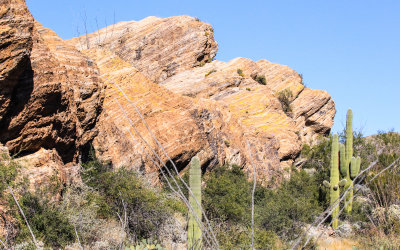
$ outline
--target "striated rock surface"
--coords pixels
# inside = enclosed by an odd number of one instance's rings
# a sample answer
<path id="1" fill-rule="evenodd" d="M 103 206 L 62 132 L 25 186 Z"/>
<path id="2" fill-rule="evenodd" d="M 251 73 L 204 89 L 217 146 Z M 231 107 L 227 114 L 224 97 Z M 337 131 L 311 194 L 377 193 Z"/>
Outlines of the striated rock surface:
<path id="1" fill-rule="evenodd" d="M 177 162 L 180 168 L 184 168 L 192 156 L 200 154 L 204 164 L 215 163 L 234 163 L 244 166 L 249 172 L 253 172 L 252 160 L 259 175 L 265 180 L 272 176 L 283 176 L 282 169 L 289 167 L 300 151 L 303 143 L 313 143 L 318 136 L 328 134 L 332 125 L 335 112 L 333 99 L 324 91 L 314 90 L 303 87 L 301 76 L 289 67 L 264 60 L 254 62 L 245 58 L 237 58 L 228 62 L 214 61 L 208 60 L 215 56 L 217 45 L 213 40 L 212 27 L 188 16 L 180 16 L 163 19 L 150 17 L 137 22 L 123 22 L 82 37 L 71 39 L 70 43 L 81 49 L 92 48 L 84 52 L 98 64 L 102 76 L 118 84 L 144 115 L 144 118 L 169 155 Z M 94 141 L 96 152 L 103 157 L 119 165 L 130 165 L 143 169 L 147 174 L 158 170 L 141 149 L 146 147 L 135 134 L 114 99 L 117 98 L 140 133 L 148 133 L 135 110 L 111 82 L 107 82 L 106 98 L 104 105 L 104 111 L 98 124 L 99 134 Z M 283 108 L 281 94 L 287 92 L 286 100 L 290 106 L 289 110 Z M 144 135 L 152 148 L 158 148 L 151 135 Z M 168 63 L 176 65 L 165 74 Z M 162 157 L 162 161 L 167 161 L 166 157 Z"/>
<path id="2" fill-rule="evenodd" d="M 204 66 L 180 73 L 159 83 L 174 92 L 188 96 L 205 98 L 214 100 L 226 107 L 241 121 L 242 126 L 254 128 L 256 133 L 263 132 L 274 136 L 279 142 L 279 155 L 281 159 L 292 159 L 296 156 L 304 142 L 312 143 L 318 135 L 326 135 L 333 124 L 333 118 L 335 114 L 334 103 L 327 92 L 305 88 L 299 75 L 289 67 L 262 60 L 255 62 L 245 58 L 237 58 L 227 63 L 218 61 L 214 61 Z M 279 99 L 279 94 L 285 91 L 292 93 L 287 97 L 292 111 L 285 113 Z M 264 82 L 256 80 L 264 77 Z"/>
<path id="3" fill-rule="evenodd" d="M 25 69 L 25 68 L 29 67 L 29 57 L 32 46 L 32 32 L 34 21 L 25 4 L 25 0 L 0 0 L 0 84 L 0 122 L 10 109 L 11 97 L 18 82 L 18 79 Z"/>
<path id="4" fill-rule="evenodd" d="M 65 42 L 52 31 L 34 21 L 22 0 L 2 1 L 0 7 L 1 20 L 0 95 L 0 142 L 6 145 L 12 153 L 20 152 L 32 163 L 31 157 L 38 158 L 35 166 L 44 165 L 43 171 L 36 167 L 30 173 L 38 184 L 42 177 L 53 173 L 48 169 L 60 169 L 59 164 L 65 170 L 58 179 L 68 181 L 76 170 L 72 163 L 77 162 L 91 141 L 98 156 L 116 166 L 130 166 L 145 173 L 156 182 L 160 173 L 156 163 L 160 161 L 167 162 L 167 158 L 154 140 L 148 126 L 181 171 L 194 155 L 199 155 L 205 168 L 227 163 L 242 165 L 250 174 L 255 168 L 262 182 L 267 181 L 271 176 L 280 177 L 284 175 L 282 169 L 288 167 L 298 155 L 303 143 L 311 143 L 319 136 L 329 133 L 335 112 L 333 99 L 324 91 L 314 90 L 303 87 L 301 76 L 288 67 L 264 60 L 255 62 L 245 58 L 237 58 L 228 62 L 212 61 L 216 54 L 218 46 L 214 40 L 212 27 L 192 17 L 184 16 L 165 18 L 149 17 L 140 21 L 122 22 Z M 286 93 L 285 101 L 289 107 L 283 108 L 282 93 Z M 160 155 L 160 160 L 152 155 L 152 148 Z M 46 159 L 55 164 L 46 168 Z M 136 112 L 137 107 L 146 123 Z"/>
<path id="5" fill-rule="evenodd" d="M 159 161 L 152 153 L 151 149 L 155 150 L 163 162 L 167 162 L 167 158 L 158 146 L 133 106 L 129 101 L 130 100 L 136 105 L 150 129 L 180 170 L 185 168 L 193 156 L 199 155 L 202 160 L 203 165 L 211 167 L 218 163 L 222 164 L 226 162 L 242 165 L 249 165 L 249 149 L 245 139 L 249 141 L 255 164 L 260 176 L 267 180 L 275 170 L 279 173 L 279 157 L 277 153 L 278 141 L 267 133 L 261 132 L 257 134 L 248 127 L 244 127 L 240 121 L 231 114 L 229 110 L 214 101 L 187 97 L 172 92 L 152 82 L 136 69 L 113 53 L 103 49 L 92 49 L 84 51 L 98 64 L 101 75 L 107 85 L 103 112 L 98 123 L 99 134 L 93 141 L 94 148 L 101 159 L 111 161 L 116 166 L 130 166 L 145 173 L 155 181 L 157 181 L 159 170 L 157 165 L 152 160 Z M 265 164 L 269 166 L 269 170 L 263 168 Z M 144 138 L 149 145 L 144 142 L 140 137 Z"/>
<path id="6" fill-rule="evenodd" d="M 102 29 L 93 33 L 69 40 L 79 49 L 84 49 L 100 47 L 105 48 L 112 51 L 121 58 L 131 64 L 151 80 L 157 83 L 177 73 L 203 64 L 213 59 L 217 52 L 218 46 L 213 37 L 213 30 L 211 26 L 192 17 L 186 16 L 177 16 L 168 18 L 148 17 L 140 21 L 121 22 Z"/>
<path id="7" fill-rule="evenodd" d="M 136 69 L 111 52 L 100 49 L 93 49 L 85 51 L 98 64 L 101 74 L 107 86 L 102 114 L 97 125 L 99 132 L 93 142 L 94 147 L 104 160 L 111 160 L 115 166 L 131 166 L 148 173 L 158 170 L 144 152 L 152 153 L 147 145 L 143 143 L 138 135 L 132 127 L 128 118 L 131 119 L 133 125 L 150 145 L 153 150 L 157 148 L 156 144 L 135 109 L 124 96 L 125 93 L 129 99 L 133 101 L 144 117 L 148 125 L 156 137 L 162 144 L 178 166 L 185 166 L 191 158 L 204 147 L 203 142 L 204 136 L 197 126 L 190 112 L 194 102 L 189 99 L 176 95 L 152 82 Z M 167 157 L 162 156 L 161 150 L 156 150 L 165 162 Z M 154 169 L 149 169 L 151 165 Z"/>
<path id="8" fill-rule="evenodd" d="M 92 140 L 96 133 L 95 124 L 98 116 L 101 111 L 102 99 L 102 84 L 97 78 L 97 70 L 92 61 L 79 52 L 72 46 L 67 44 L 52 31 L 43 27 L 38 23 L 34 22 L 23 1 L 12 1 L 13 5 L 4 0 L 1 5 L 2 20 L 1 25 L 2 35 L 11 41 L 2 40 L 1 55 L 9 55 L 0 63 L 3 77 L 0 81 L 2 94 L 2 118 L 0 122 L 0 142 L 6 145 L 11 152 L 33 153 L 41 148 L 50 149 L 56 149 L 65 163 L 78 160 L 79 152 Z M 16 25 L 20 27 L 21 31 L 12 29 Z"/>

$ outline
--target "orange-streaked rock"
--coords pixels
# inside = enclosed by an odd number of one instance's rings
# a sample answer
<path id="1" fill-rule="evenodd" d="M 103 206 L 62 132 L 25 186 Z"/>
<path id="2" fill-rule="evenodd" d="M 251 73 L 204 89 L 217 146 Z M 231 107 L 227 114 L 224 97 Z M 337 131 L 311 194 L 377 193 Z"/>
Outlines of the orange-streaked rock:
<path id="1" fill-rule="evenodd" d="M 29 57 L 32 46 L 32 32 L 34 21 L 26 5 L 24 0 L 2 0 L 0 3 L 0 121 L 5 117 L 10 110 L 10 106 L 13 93 L 18 83 L 18 79 L 29 65 Z"/>
<path id="2" fill-rule="evenodd" d="M 157 83 L 179 72 L 201 65 L 215 57 L 218 47 L 213 36 L 213 30 L 211 26 L 192 17 L 186 16 L 177 16 L 168 18 L 148 17 L 140 21 L 121 22 L 107 27 L 93 33 L 69 40 L 79 49 L 84 49 L 100 47 L 113 51 L 117 55 L 124 60 L 130 63 L 152 81 Z"/>
<path id="3" fill-rule="evenodd" d="M 52 31 L 43 27 L 35 21 L 31 34 L 32 46 L 30 54 L 25 53 L 27 62 L 16 79 L 13 95 L 9 96 L 7 112 L 0 122 L 0 141 L 6 145 L 12 153 L 21 151 L 25 153 L 37 152 L 40 148 L 51 149 L 55 148 L 65 162 L 77 161 L 81 150 L 92 140 L 96 133 L 95 124 L 98 116 L 101 111 L 102 99 L 102 84 L 97 77 L 97 70 L 93 62 L 61 39 Z M 18 33 L 13 41 L 19 41 Z M 23 41 L 27 34 L 21 33 Z M 25 12 L 26 18 L 30 17 L 29 12 Z M 26 6 L 21 4 L 20 9 Z M 16 58 L 21 54 L 15 54 Z M 6 85 L 9 80 L 5 79 Z M 7 22 L 1 26 L 6 26 Z"/>

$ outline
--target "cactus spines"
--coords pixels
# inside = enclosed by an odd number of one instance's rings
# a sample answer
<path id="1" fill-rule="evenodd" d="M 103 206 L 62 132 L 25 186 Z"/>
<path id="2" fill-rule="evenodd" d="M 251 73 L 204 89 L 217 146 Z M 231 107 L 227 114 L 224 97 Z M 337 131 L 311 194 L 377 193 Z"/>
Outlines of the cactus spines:
<path id="1" fill-rule="evenodd" d="M 330 172 L 330 181 L 329 185 L 330 189 L 330 202 L 331 206 L 335 206 L 337 207 L 333 210 L 332 214 L 332 218 L 336 218 L 332 222 L 332 226 L 335 230 L 336 229 L 338 225 L 338 221 L 337 216 L 339 212 L 339 206 L 336 206 L 338 204 L 339 200 L 339 193 L 340 191 L 338 187 L 339 183 L 339 143 L 338 136 L 339 135 L 335 134 L 332 139 L 331 161 Z"/>
<path id="2" fill-rule="evenodd" d="M 187 239 L 188 249 L 202 249 L 202 241 L 201 236 L 202 232 L 196 218 L 201 221 L 202 217 L 201 206 L 201 171 L 200 162 L 199 158 L 196 156 L 192 158 L 190 163 L 189 176 L 189 184 L 195 198 L 195 200 L 190 194 L 189 198 L 189 202 L 193 209 L 195 215 L 189 212 L 189 219 L 188 226 Z M 197 201 L 200 206 L 197 205 Z"/>

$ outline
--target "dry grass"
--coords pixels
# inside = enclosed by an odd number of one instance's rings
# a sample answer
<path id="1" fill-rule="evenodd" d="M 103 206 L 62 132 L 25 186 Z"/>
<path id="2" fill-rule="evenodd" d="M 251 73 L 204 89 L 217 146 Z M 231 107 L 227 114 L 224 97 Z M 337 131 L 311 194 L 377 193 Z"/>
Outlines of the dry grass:
<path id="1" fill-rule="evenodd" d="M 329 238 L 320 239 L 317 243 L 318 246 L 320 250 L 343 250 L 352 249 L 354 245 L 356 247 L 360 246 L 359 245 L 358 242 L 355 241 L 350 239 L 346 239 L 329 237 Z"/>

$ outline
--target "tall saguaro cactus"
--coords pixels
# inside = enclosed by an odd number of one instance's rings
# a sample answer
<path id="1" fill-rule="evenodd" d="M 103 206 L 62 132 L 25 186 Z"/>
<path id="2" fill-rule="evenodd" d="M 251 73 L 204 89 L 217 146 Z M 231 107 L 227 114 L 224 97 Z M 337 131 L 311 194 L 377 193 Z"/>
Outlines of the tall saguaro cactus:
<path id="1" fill-rule="evenodd" d="M 341 154 L 340 152 L 341 158 L 344 154 L 344 159 L 340 161 L 340 170 L 341 174 L 347 181 L 345 186 L 345 190 L 350 189 L 348 195 L 346 196 L 345 203 L 347 204 L 344 209 L 346 214 L 350 214 L 352 210 L 353 192 L 353 179 L 358 175 L 360 168 L 360 160 L 359 156 L 357 159 L 353 157 L 353 133 L 352 122 L 353 114 L 350 108 L 347 113 L 346 126 L 346 137 L 345 148 L 341 147 Z M 346 152 L 342 152 L 343 149 Z"/>
<path id="2" fill-rule="evenodd" d="M 339 186 L 345 185 L 343 181 L 339 182 L 339 145 L 338 134 L 334 134 L 332 140 L 331 160 L 330 165 L 330 182 L 329 182 L 325 180 L 323 183 L 326 187 L 330 188 L 330 205 L 332 206 L 336 206 L 331 215 L 333 219 L 332 226 L 335 230 L 337 228 L 338 224 L 338 219 L 337 219 L 339 212 L 339 206 L 338 206 L 340 191 Z"/>
<path id="3" fill-rule="evenodd" d="M 196 218 L 201 222 L 202 217 L 201 206 L 201 169 L 200 162 L 199 158 L 196 156 L 192 158 L 190 163 L 189 176 L 189 186 L 193 193 L 194 197 L 189 194 L 189 202 L 193 209 L 194 215 L 189 211 L 189 217 L 187 237 L 188 249 L 202 249 L 202 242 L 201 235 L 202 233 L 200 227 Z"/>

